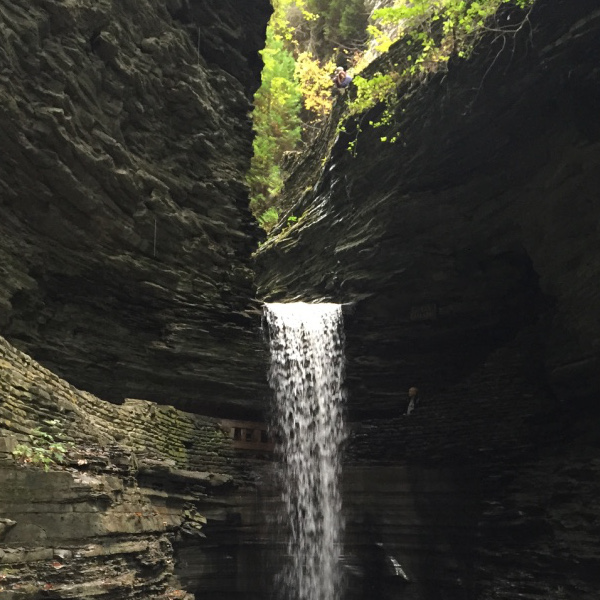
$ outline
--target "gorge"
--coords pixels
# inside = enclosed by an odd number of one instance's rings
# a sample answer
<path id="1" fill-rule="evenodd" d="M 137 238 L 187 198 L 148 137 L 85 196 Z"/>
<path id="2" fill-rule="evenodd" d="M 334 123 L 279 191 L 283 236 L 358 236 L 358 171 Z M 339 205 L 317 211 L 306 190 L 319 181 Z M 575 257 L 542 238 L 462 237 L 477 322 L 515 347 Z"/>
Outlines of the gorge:
<path id="1" fill-rule="evenodd" d="M 338 100 L 320 138 L 298 158 L 285 183 L 290 215 L 266 242 L 249 213 L 244 178 L 251 157 L 251 100 L 260 80 L 260 55 L 271 8 L 267 0 L 15 0 L 1 3 L 0 98 L 0 535 L 0 599 L 17 600 L 44 598 L 115 599 L 265 598 L 283 546 L 267 517 L 280 509 L 270 442 L 261 438 L 268 415 L 267 348 L 261 332 L 262 302 L 343 302 L 346 355 L 347 434 L 342 490 L 349 597 L 418 600 L 595 600 L 600 570 L 600 413 L 600 252 L 597 242 L 600 225 L 600 11 L 596 0 L 538 0 L 517 37 L 506 39 L 491 32 L 469 60 L 455 62 L 401 99 L 389 129 L 352 128 L 335 133 L 345 100 Z M 66 457 L 46 470 L 14 460 L 17 447 L 32 444 L 40 456 L 54 444 L 64 445 Z M 421 391 L 418 409 L 405 416 L 406 393 L 413 385 Z M 389 571 L 392 557 L 407 577 Z M 395 145 L 379 141 L 398 132 Z M 377 119 L 377 106 L 363 120 Z"/>

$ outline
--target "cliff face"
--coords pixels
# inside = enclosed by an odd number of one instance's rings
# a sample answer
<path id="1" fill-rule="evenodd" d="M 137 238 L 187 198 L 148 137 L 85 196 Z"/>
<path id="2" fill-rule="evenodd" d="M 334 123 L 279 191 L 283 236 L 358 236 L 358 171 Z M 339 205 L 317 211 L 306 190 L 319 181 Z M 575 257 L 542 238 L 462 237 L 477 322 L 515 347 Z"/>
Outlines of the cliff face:
<path id="1" fill-rule="evenodd" d="M 134 399 L 117 408 L 72 387 L 71 383 L 113 399 L 140 397 L 220 415 L 258 412 L 263 406 L 264 368 L 248 258 L 256 239 L 241 180 L 250 152 L 249 94 L 257 83 L 259 48 L 268 12 L 267 2 L 148 0 L 15 1 L 1 7 L 0 124 L 0 332 L 51 368 L 50 372 L 0 339 L 0 585 L 12 598 L 83 597 L 168 599 L 213 594 L 221 598 L 265 597 L 264 581 L 283 548 L 263 521 L 278 503 L 268 488 L 268 469 L 237 457 L 218 421 Z M 473 59 L 407 94 L 396 111 L 400 142 L 383 145 L 378 139 L 397 130 L 351 132 L 338 139 L 322 173 L 317 143 L 291 179 L 299 219 L 257 254 L 262 299 L 330 299 L 346 303 L 350 431 L 344 484 L 348 549 L 372 577 L 351 585 L 349 597 L 430 600 L 596 599 L 600 559 L 598 552 L 600 443 L 597 411 L 599 342 L 598 162 L 600 158 L 600 14 L 595 0 L 541 0 L 520 34 L 483 46 Z M 12 451 L 41 425 L 57 440 L 75 443 L 65 463 L 46 472 L 16 462 Z M 378 542 L 403 565 L 413 584 L 382 579 L 373 554 Z M 407 387 L 421 388 L 421 404 L 411 416 L 403 416 Z M 354 139 L 357 157 L 346 151 Z"/>
<path id="2" fill-rule="evenodd" d="M 241 413 L 261 408 L 263 397 L 263 356 L 254 309 L 252 275 L 247 261 L 259 235 L 248 210 L 243 178 L 251 153 L 250 98 L 258 84 L 265 27 L 271 9 L 268 0 L 239 3 L 208 0 L 148 0 L 63 2 L 59 0 L 15 1 L 0 7 L 3 46 L 0 61 L 0 129 L 3 141 L 0 151 L 0 333 L 73 383 L 108 398 L 140 397 L 171 403 L 176 386 L 179 404 L 193 411 Z"/>
<path id="3" fill-rule="evenodd" d="M 353 410 L 369 405 L 371 412 L 396 410 L 397 397 L 413 385 L 425 384 L 430 390 L 449 387 L 483 362 L 487 354 L 527 327 L 539 334 L 542 364 L 558 397 L 589 399 L 597 392 L 600 327 L 597 308 L 600 304 L 596 283 L 600 270 L 600 256 L 593 241 L 598 232 L 597 176 L 600 84 L 597 66 L 599 16 L 594 2 L 571 3 L 556 1 L 539 2 L 520 35 L 484 45 L 469 63 L 450 66 L 449 74 L 437 76 L 400 99 L 393 130 L 364 125 L 378 116 L 376 109 L 361 118 L 363 131 L 357 135 L 350 124 L 336 142 L 318 184 L 302 196 L 298 220 L 258 252 L 259 295 L 265 298 L 330 298 L 355 305 L 347 311 L 349 376 L 354 378 Z M 397 133 L 395 145 L 378 141 Z M 356 157 L 348 151 L 348 143 L 355 141 Z"/>
<path id="4" fill-rule="evenodd" d="M 519 34 L 485 41 L 472 58 L 406 93 L 396 108 L 394 125 L 373 130 L 365 124 L 378 118 L 381 108 L 360 117 L 361 132 L 347 124 L 322 168 L 319 156 L 311 171 L 322 170 L 318 184 L 305 190 L 296 176 L 290 179 L 298 222 L 280 232 L 257 253 L 259 296 L 271 300 L 329 300 L 348 303 L 346 318 L 349 417 L 354 423 L 348 449 L 348 464 L 406 466 L 400 504 L 394 506 L 383 478 L 375 481 L 379 494 L 351 495 L 346 498 L 356 512 L 348 530 L 357 545 L 378 534 L 419 583 L 404 592 L 406 598 L 595 598 L 600 557 L 592 541 L 600 521 L 597 503 L 600 336 L 598 285 L 600 275 L 598 173 L 600 154 L 600 13 L 596 2 L 539 1 Z M 422 401 L 415 414 L 404 416 L 409 386 L 419 387 Z M 360 520 L 368 509 L 379 518 L 379 534 Z M 396 144 L 381 143 L 380 137 L 399 135 Z M 353 141 L 356 157 L 347 150 Z"/>

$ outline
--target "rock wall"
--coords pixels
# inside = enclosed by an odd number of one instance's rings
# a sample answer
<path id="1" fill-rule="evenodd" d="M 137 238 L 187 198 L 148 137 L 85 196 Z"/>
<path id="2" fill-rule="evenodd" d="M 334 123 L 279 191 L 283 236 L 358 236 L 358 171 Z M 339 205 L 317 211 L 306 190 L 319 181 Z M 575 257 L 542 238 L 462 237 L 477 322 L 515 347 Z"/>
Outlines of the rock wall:
<path id="1" fill-rule="evenodd" d="M 0 585 L 6 598 L 171 598 L 197 596 L 262 598 L 280 543 L 264 519 L 277 503 L 269 487 L 269 465 L 238 458 L 216 420 L 137 399 L 115 407 L 69 385 L 59 376 L 109 399 L 146 398 L 201 412 L 241 418 L 264 409 L 264 360 L 248 257 L 258 236 L 247 209 L 242 177 L 250 155 L 249 94 L 257 83 L 258 53 L 269 9 L 267 2 L 116 0 L 70 2 L 17 0 L 0 8 L 5 43 L 0 54 L 0 131 L 0 332 L 51 368 L 51 372 L 0 339 L 0 505 Z M 519 36 L 488 40 L 468 63 L 452 64 L 449 72 L 407 92 L 397 109 L 395 129 L 348 131 L 336 141 L 322 173 L 317 144 L 300 165 L 312 178 L 291 174 L 298 222 L 283 230 L 258 253 L 259 295 L 269 299 L 329 299 L 346 302 L 350 435 L 345 484 L 348 546 L 366 574 L 351 587 L 349 596 L 435 600 L 585 600 L 597 597 L 600 458 L 598 383 L 598 205 L 600 12 L 595 1 L 540 0 Z M 36 457 L 47 445 L 36 429 L 69 446 L 65 461 L 45 470 L 15 461 L 14 450 L 36 438 Z M 412 584 L 382 577 L 379 543 L 403 565 Z M 413 384 L 421 389 L 421 406 L 410 416 L 402 416 L 407 388 Z M 378 138 L 400 132 L 400 143 L 382 146 Z M 355 140 L 356 158 L 346 149 Z"/>
<path id="2" fill-rule="evenodd" d="M 249 260 L 260 234 L 248 210 L 244 176 L 251 154 L 251 97 L 259 82 L 261 48 L 271 7 L 267 0 L 239 3 L 210 0 L 113 0 L 69 2 L 58 0 L 14 1 L 0 6 L 0 23 L 4 40 L 0 58 L 0 129 L 3 141 L 0 151 L 0 334 L 73 383 L 113 401 L 136 396 L 169 403 L 176 388 L 178 405 L 192 411 L 250 416 L 260 411 L 264 401 L 264 363 Z"/>
<path id="3" fill-rule="evenodd" d="M 267 299 L 331 299 L 351 304 L 346 317 L 353 410 L 368 406 L 374 411 L 387 412 L 410 385 L 425 386 L 432 392 L 454 385 L 484 361 L 487 355 L 529 326 L 539 333 L 543 366 L 557 396 L 591 400 L 598 391 L 598 298 L 595 284 L 600 270 L 600 257 L 594 244 L 599 214 L 595 196 L 598 180 L 593 166 L 598 160 L 597 113 L 589 109 L 600 97 L 597 67 L 599 16 L 594 2 L 569 3 L 548 0 L 539 2 L 525 26 L 523 36 L 512 39 L 482 47 L 469 62 L 452 65 L 449 71 L 406 93 L 397 109 L 395 129 L 365 127 L 358 135 L 349 122 L 334 146 L 317 185 L 302 196 L 293 188 L 301 213 L 297 222 L 263 246 L 257 254 L 259 295 Z M 361 117 L 361 122 L 376 121 L 380 107 Z M 380 143 L 380 138 L 399 132 L 398 143 Z M 355 139 L 355 157 L 347 147 Z"/>
<path id="4" fill-rule="evenodd" d="M 249 577 L 246 564 L 252 562 L 265 523 L 257 498 L 256 482 L 268 468 L 268 462 L 238 456 L 228 435 L 216 420 L 137 399 L 119 406 L 104 402 L 88 393 L 79 391 L 0 338 L 0 596 L 7 599 L 60 598 L 192 598 L 209 592 L 220 598 L 236 598 L 245 589 L 257 588 L 258 570 Z M 58 457 L 46 466 L 34 464 L 54 444 L 62 444 L 66 454 L 62 461 Z"/>
<path id="5" fill-rule="evenodd" d="M 443 597 L 471 600 L 523 597 L 534 599 L 595 598 L 600 555 L 595 547 L 596 528 L 600 518 L 597 500 L 600 463 L 598 418 L 587 413 L 584 421 L 577 405 L 566 406 L 549 397 L 545 385 L 530 374 L 528 356 L 537 350 L 522 340 L 487 357 L 486 362 L 456 387 L 423 399 L 410 415 L 403 414 L 407 403 L 400 402 L 393 416 L 353 422 L 347 448 L 345 503 L 348 511 L 348 551 L 364 559 L 373 553 L 376 541 L 383 544 L 381 551 L 401 562 L 412 583 L 390 576 L 378 593 L 383 598 L 414 598 L 420 600 Z"/>
<path id="6" fill-rule="evenodd" d="M 298 177 L 289 179 L 296 223 L 280 231 L 257 252 L 258 295 L 269 300 L 327 300 L 346 303 L 348 411 L 353 428 L 347 451 L 350 469 L 363 464 L 367 475 L 361 475 L 347 498 L 356 513 L 348 532 L 357 551 L 378 536 L 409 570 L 415 582 L 401 590 L 383 586 L 377 593 L 388 598 L 457 599 L 527 598 L 532 599 L 595 598 L 599 556 L 593 540 L 600 518 L 597 504 L 600 340 L 598 280 L 600 274 L 598 185 L 600 81 L 600 11 L 593 1 L 539 0 L 517 36 L 490 36 L 469 61 L 455 61 L 446 73 L 432 76 L 428 82 L 404 91 L 390 126 L 370 130 L 367 124 L 381 115 L 381 106 L 347 126 L 327 156 L 316 159 L 311 170 L 321 172 L 317 184 L 300 193 Z M 422 405 L 410 416 L 403 416 L 409 386 L 420 388 Z M 508 7 L 500 24 L 514 23 L 523 16 Z M 376 524 L 363 524 L 361 510 L 377 515 Z M 397 136 L 397 144 L 381 143 L 380 138 Z M 392 52 L 405 52 L 400 43 Z"/>

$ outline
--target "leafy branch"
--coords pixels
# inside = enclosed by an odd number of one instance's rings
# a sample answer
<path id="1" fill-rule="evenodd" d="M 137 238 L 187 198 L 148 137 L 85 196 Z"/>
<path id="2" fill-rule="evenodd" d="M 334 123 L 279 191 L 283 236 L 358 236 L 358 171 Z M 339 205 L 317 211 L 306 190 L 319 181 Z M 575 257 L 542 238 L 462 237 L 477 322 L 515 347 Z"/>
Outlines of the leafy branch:
<path id="1" fill-rule="evenodd" d="M 473 52 L 477 43 L 485 34 L 495 33 L 494 42 L 502 36 L 503 46 L 499 54 L 503 51 L 508 36 L 515 36 L 527 25 L 530 10 L 535 0 L 413 0 L 409 3 L 402 0 L 396 7 L 378 9 L 374 14 L 377 24 L 370 27 L 369 32 L 378 41 L 378 51 L 387 52 L 395 41 L 402 39 L 406 50 L 386 72 L 377 72 L 370 78 L 358 76 L 354 78 L 356 95 L 348 104 L 349 115 L 359 115 L 379 104 L 385 105 L 382 118 L 371 125 L 376 127 L 387 124 L 392 120 L 393 108 L 397 102 L 402 88 L 424 82 L 431 74 L 447 69 L 447 64 L 451 57 L 468 58 Z M 501 7 L 509 3 L 522 10 L 530 9 L 517 23 L 504 26 L 498 24 L 498 12 Z M 384 137 L 381 141 L 395 141 L 397 136 L 388 139 Z M 393 36 L 383 30 L 387 27 L 389 31 L 392 26 Z M 496 56 L 486 75 L 499 57 Z"/>
<path id="2" fill-rule="evenodd" d="M 30 440 L 29 444 L 22 443 L 17 445 L 12 452 L 14 458 L 19 462 L 42 467 L 47 472 L 52 465 L 64 463 L 68 450 L 73 444 L 68 442 L 66 443 L 56 441 L 52 435 L 39 429 L 35 429 L 29 436 Z M 54 426 L 60 423 L 56 420 L 46 421 L 50 426 Z"/>

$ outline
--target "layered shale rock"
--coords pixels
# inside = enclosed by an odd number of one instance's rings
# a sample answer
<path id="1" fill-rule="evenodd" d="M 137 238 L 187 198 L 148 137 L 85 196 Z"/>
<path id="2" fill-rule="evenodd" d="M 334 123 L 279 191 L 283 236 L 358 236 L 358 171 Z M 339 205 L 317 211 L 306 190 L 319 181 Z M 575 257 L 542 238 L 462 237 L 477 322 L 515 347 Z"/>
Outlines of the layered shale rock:
<path id="1" fill-rule="evenodd" d="M 237 456 L 228 433 L 217 420 L 133 399 L 118 407 L 73 387 L 0 338 L 0 571 L 0 596 L 16 600 L 37 598 L 188 599 L 218 590 L 222 597 L 234 597 L 240 586 L 258 587 L 261 581 L 248 580 L 257 554 L 256 540 L 261 538 L 261 513 L 257 510 L 256 482 L 268 463 Z M 53 454 L 45 469 L 35 461 L 57 443 L 63 446 L 65 458 Z"/>
<path id="2" fill-rule="evenodd" d="M 298 222 L 282 231 L 258 251 L 259 296 L 270 299 L 331 299 L 348 303 L 348 346 L 354 390 L 351 408 L 393 413 L 410 385 L 425 385 L 431 391 L 445 389 L 482 364 L 490 352 L 513 339 L 522 328 L 533 326 L 539 335 L 541 364 L 559 397 L 591 399 L 600 387 L 598 372 L 600 330 L 597 280 L 600 273 L 600 255 L 593 241 L 598 232 L 597 173 L 599 126 L 600 76 L 597 65 L 600 18 L 594 2 L 569 3 L 549 0 L 540 2 L 523 27 L 524 34 L 483 45 L 470 62 L 451 66 L 449 72 L 411 90 L 400 100 L 393 129 L 366 127 L 368 120 L 377 120 L 379 108 L 360 118 L 364 131 L 352 130 L 352 121 L 338 139 L 315 188 L 301 190 L 299 180 L 291 178 Z M 379 142 L 398 133 L 397 144 Z"/>
<path id="3" fill-rule="evenodd" d="M 405 92 L 389 127 L 370 129 L 367 124 L 381 115 L 381 106 L 347 124 L 328 155 L 301 167 L 308 173 L 321 169 L 319 180 L 303 190 L 301 177 L 291 175 L 288 188 L 298 221 L 281 229 L 257 254 L 259 296 L 271 300 L 296 299 L 346 302 L 349 414 L 353 424 L 347 452 L 348 471 L 349 541 L 365 557 L 380 540 L 405 567 L 416 584 L 403 590 L 403 598 L 495 599 L 519 597 L 533 599 L 595 598 L 600 557 L 594 542 L 600 518 L 596 500 L 599 452 L 597 396 L 600 391 L 599 252 L 597 241 L 600 218 L 598 163 L 600 156 L 600 15 L 596 1 L 540 0 L 516 36 L 489 36 L 469 61 L 451 64 L 448 72 Z M 421 389 L 421 405 L 409 416 L 405 415 L 409 386 Z M 502 24 L 516 23 L 523 16 L 507 8 Z M 400 592 L 382 586 L 375 595 L 393 598 Z M 398 135 L 396 144 L 380 142 Z"/>
<path id="4" fill-rule="evenodd" d="M 76 385 L 117 401 L 127 396 L 174 402 L 172 390 L 177 389 L 177 402 L 192 411 L 242 413 L 260 410 L 263 399 L 263 356 L 252 299 L 254 294 L 248 258 L 256 243 L 257 231 L 249 212 L 243 179 L 251 153 L 250 98 L 259 81 L 260 50 L 271 5 L 265 0 L 238 3 L 209 0 L 115 0 L 68 2 L 58 0 L 14 1 L 0 7 L 3 44 L 0 56 L 0 129 L 3 141 L 0 151 L 0 333 Z"/>

